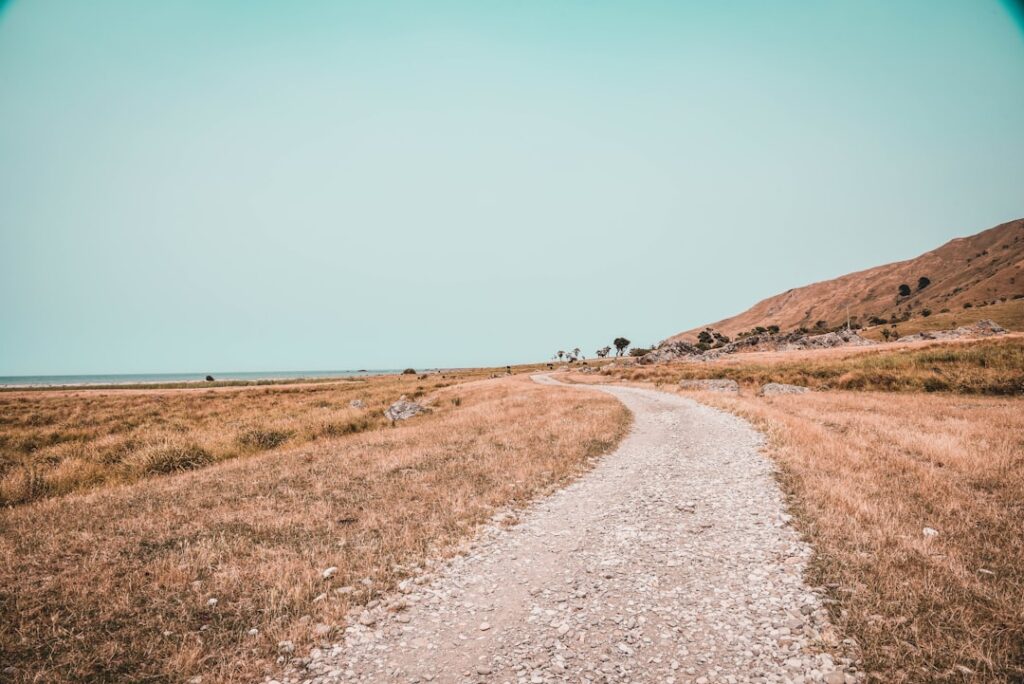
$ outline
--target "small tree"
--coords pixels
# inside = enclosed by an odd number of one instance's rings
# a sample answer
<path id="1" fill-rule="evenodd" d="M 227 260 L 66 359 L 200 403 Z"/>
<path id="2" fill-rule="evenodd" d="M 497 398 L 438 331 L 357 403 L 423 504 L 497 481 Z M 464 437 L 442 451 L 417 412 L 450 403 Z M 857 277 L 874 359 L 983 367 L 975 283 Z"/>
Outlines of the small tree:
<path id="1" fill-rule="evenodd" d="M 606 346 L 596 351 L 596 355 L 600 358 L 606 358 L 609 353 L 611 348 L 610 346 Z"/>
<path id="2" fill-rule="evenodd" d="M 883 337 L 886 341 L 889 341 L 891 334 L 889 329 L 885 328 L 883 328 L 881 332 L 881 333 Z"/>
<path id="3" fill-rule="evenodd" d="M 819 330 L 823 330 L 826 329 L 828 324 L 826 320 L 818 320 L 815 324 L 815 328 Z"/>
<path id="4" fill-rule="evenodd" d="M 921 314 L 922 316 L 927 317 L 931 315 L 932 314 L 932 310 L 928 308 L 925 308 L 921 310 Z"/>
<path id="5" fill-rule="evenodd" d="M 898 290 L 899 296 L 904 297 L 910 296 L 911 292 L 910 286 L 904 283 L 899 286 Z"/>
<path id="6" fill-rule="evenodd" d="M 565 351 L 561 350 L 559 350 L 556 355 L 559 360 L 561 361 L 565 355 Z"/>
<path id="7" fill-rule="evenodd" d="M 621 337 L 616 337 L 613 342 L 617 352 L 616 356 L 621 356 L 626 348 L 632 343 L 627 338 Z"/>
<path id="8" fill-rule="evenodd" d="M 918 279 L 917 290 L 921 290 L 927 287 L 931 282 L 929 278 L 923 276 Z"/>
<path id="9" fill-rule="evenodd" d="M 574 348 L 572 353 L 574 358 L 579 359 L 581 355 L 581 351 L 580 348 Z"/>

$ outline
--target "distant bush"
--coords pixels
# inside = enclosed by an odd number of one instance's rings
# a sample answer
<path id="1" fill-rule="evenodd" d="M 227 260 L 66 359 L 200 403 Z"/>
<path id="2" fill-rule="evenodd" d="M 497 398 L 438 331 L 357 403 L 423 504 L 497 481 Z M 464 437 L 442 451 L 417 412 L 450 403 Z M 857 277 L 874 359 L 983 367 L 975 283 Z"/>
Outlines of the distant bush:
<path id="1" fill-rule="evenodd" d="M 925 308 L 921 310 L 921 315 L 925 317 L 927 317 L 931 315 L 932 314 L 932 310 L 927 308 Z"/>
<path id="2" fill-rule="evenodd" d="M 929 278 L 923 276 L 918 279 L 917 290 L 922 290 L 932 283 Z"/>
<path id="3" fill-rule="evenodd" d="M 908 297 L 911 293 L 911 289 L 909 285 L 904 283 L 904 284 L 899 285 L 898 292 L 900 297 Z"/>
<path id="4" fill-rule="evenodd" d="M 239 433 L 236 440 L 239 445 L 249 449 L 262 450 L 269 450 L 277 447 L 284 443 L 290 436 L 288 432 L 277 430 L 270 430 L 258 428 L 248 428 Z"/>
<path id="5" fill-rule="evenodd" d="M 207 465 L 213 461 L 212 455 L 206 450 L 194 444 L 170 444 L 150 449 L 144 453 L 140 459 L 143 471 L 154 474 L 163 474 L 194 469 Z"/>
<path id="6" fill-rule="evenodd" d="M 963 308 L 966 309 L 972 308 L 973 306 L 973 304 L 969 302 L 967 302 L 963 304 Z"/>
<path id="7" fill-rule="evenodd" d="M 644 356 L 649 353 L 650 353 L 651 349 L 650 348 L 634 347 L 629 351 L 629 356 L 634 357 L 640 357 Z"/>
<path id="8" fill-rule="evenodd" d="M 768 332 L 772 334 L 776 334 L 780 332 L 780 327 L 777 325 L 768 325 L 767 328 Z"/>
<path id="9" fill-rule="evenodd" d="M 416 370 L 412 368 L 407 368 L 401 373 L 404 375 L 414 375 L 416 374 Z"/>
<path id="10" fill-rule="evenodd" d="M 887 321 L 877 316 L 871 316 L 868 320 L 869 324 L 874 325 L 883 325 L 887 323 Z"/>

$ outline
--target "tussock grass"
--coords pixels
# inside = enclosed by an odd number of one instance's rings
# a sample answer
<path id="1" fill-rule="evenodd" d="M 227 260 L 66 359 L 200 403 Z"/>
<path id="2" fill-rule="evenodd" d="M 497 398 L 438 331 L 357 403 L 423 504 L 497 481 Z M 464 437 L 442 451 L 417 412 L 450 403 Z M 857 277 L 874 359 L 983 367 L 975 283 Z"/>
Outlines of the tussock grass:
<path id="1" fill-rule="evenodd" d="M 894 392 L 947 392 L 967 394 L 1010 395 L 1024 394 L 1024 337 L 1014 337 L 973 341 L 965 343 L 937 343 L 909 348 L 888 348 L 852 351 L 845 353 L 779 353 L 758 356 L 741 354 L 708 363 L 693 362 L 631 367 L 604 365 L 600 371 L 605 377 L 674 386 L 682 379 L 728 378 L 749 386 L 775 382 L 802 385 L 818 389 L 861 390 L 878 390 Z"/>
<path id="2" fill-rule="evenodd" d="M 396 425 L 364 430 L 342 437 L 297 443 L 301 434 L 322 434 L 325 425 L 348 424 L 335 415 L 349 396 L 326 388 L 313 394 L 255 395 L 247 391 L 225 405 L 220 397 L 204 398 L 213 414 L 236 416 L 250 405 L 263 412 L 328 413 L 323 419 L 303 421 L 292 415 L 294 436 L 279 448 L 184 471 L 198 451 L 169 451 L 148 461 L 180 472 L 113 487 L 108 480 L 90 491 L 41 500 L 0 511 L 0 663 L 16 668 L 13 681 L 184 681 L 195 674 L 216 682 L 252 681 L 273 668 L 279 640 L 292 640 L 298 654 L 317 641 L 337 641 L 348 613 L 415 573 L 429 558 L 455 551 L 496 509 L 521 505 L 574 477 L 621 438 L 629 425 L 629 412 L 611 397 L 579 389 L 542 387 L 523 377 L 460 384 L 427 392 L 434 412 Z M 106 421 L 107 398 L 91 405 L 81 396 L 75 423 L 83 433 Z M 152 410 L 169 421 L 181 421 L 175 398 L 147 397 L 131 415 Z M 383 378 L 388 396 L 411 389 Z M 380 403 L 377 389 L 363 388 L 359 397 Z M 324 580 L 322 571 L 337 566 L 337 574 Z M 38 411 L 17 418 L 21 426 Z"/>

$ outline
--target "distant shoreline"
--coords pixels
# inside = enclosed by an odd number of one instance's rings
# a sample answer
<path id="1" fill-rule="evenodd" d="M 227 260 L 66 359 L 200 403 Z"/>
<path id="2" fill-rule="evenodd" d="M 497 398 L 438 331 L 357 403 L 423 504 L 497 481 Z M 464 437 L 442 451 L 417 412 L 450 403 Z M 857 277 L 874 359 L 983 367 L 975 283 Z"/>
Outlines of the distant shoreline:
<path id="1" fill-rule="evenodd" d="M 399 373 L 402 369 L 371 369 L 367 370 L 331 370 L 243 372 L 104 374 L 54 375 L 0 376 L 0 389 L 66 388 L 84 387 L 88 388 L 188 384 L 215 386 L 227 382 L 267 382 L 305 380 L 320 380 L 383 375 Z M 205 380 L 208 375 L 214 378 L 213 382 Z"/>

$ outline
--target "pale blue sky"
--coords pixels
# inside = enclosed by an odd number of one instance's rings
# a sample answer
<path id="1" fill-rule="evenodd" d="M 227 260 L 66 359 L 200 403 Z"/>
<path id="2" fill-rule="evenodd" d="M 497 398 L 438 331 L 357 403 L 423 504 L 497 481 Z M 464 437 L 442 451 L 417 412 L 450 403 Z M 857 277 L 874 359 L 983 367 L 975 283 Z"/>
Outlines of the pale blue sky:
<path id="1" fill-rule="evenodd" d="M 544 359 L 559 348 L 595 349 L 621 334 L 643 345 L 737 311 L 787 288 L 910 256 L 1024 214 L 1024 33 L 1005 2 L 991 1 L 611 2 L 139 2 L 131 0 L 15 0 L 0 11 L 0 374 L 225 371 L 501 364 Z"/>

